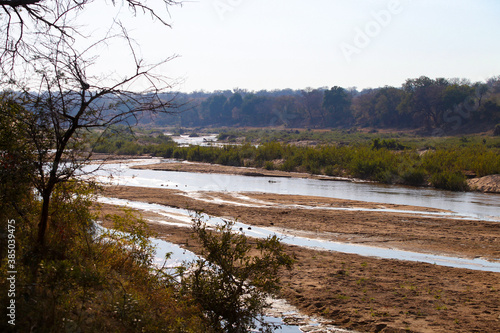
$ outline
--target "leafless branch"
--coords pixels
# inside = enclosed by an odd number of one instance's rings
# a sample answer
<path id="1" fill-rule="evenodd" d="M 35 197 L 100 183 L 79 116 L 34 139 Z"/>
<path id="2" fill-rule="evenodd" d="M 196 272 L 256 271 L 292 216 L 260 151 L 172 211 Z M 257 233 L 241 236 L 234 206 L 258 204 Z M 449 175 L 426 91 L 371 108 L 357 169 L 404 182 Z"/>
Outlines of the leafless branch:
<path id="1" fill-rule="evenodd" d="M 0 38 L 0 61 L 4 74 L 13 70 L 17 58 L 28 61 L 33 52 L 37 50 L 37 41 L 41 38 L 66 38 L 71 41 L 77 36 L 84 36 L 83 31 L 77 26 L 67 21 L 80 11 L 88 7 L 95 0 L 57 0 L 53 1 L 31 0 L 0 0 L 0 29 L 4 32 Z M 168 7 L 181 3 L 174 0 L 157 0 L 153 3 L 141 0 L 123 0 L 119 1 L 113 0 L 110 5 L 126 4 L 136 14 L 140 12 L 169 27 L 168 19 L 170 18 Z M 157 4 L 165 5 L 165 10 L 155 10 Z M 111 23 L 114 18 L 110 18 Z"/>

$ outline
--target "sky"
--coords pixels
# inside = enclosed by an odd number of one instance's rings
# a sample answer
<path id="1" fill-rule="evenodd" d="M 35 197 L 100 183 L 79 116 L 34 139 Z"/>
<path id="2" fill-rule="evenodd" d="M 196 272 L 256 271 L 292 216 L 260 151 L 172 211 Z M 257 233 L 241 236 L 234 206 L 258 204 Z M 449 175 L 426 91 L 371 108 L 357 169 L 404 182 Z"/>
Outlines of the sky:
<path id="1" fill-rule="evenodd" d="M 387 85 L 399 87 L 408 79 L 424 75 L 433 78 L 466 78 L 474 82 L 500 75 L 500 1 L 495 0 L 230 0 L 183 1 L 182 6 L 171 7 L 167 17 L 171 27 L 166 27 L 143 16 L 130 17 L 128 8 L 109 8 L 100 3 L 86 20 L 97 35 L 101 22 L 108 22 L 112 15 L 121 19 L 141 47 L 139 56 L 150 62 L 174 56 L 160 71 L 174 82 L 174 90 L 182 92 L 228 90 L 237 88 L 251 90 L 298 89 L 340 86 L 360 89 L 381 87 Z M 111 45 L 100 52 L 99 71 L 114 68 L 118 73 L 129 65 L 130 53 L 128 49 Z"/>

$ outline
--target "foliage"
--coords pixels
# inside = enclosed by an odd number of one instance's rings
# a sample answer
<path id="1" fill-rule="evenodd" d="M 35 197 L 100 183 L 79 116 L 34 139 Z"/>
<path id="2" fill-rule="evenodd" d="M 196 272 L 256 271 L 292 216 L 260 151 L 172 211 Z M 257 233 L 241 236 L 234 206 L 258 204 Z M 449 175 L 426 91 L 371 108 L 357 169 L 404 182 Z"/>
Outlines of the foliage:
<path id="1" fill-rule="evenodd" d="M 43 248 L 38 247 L 36 241 L 38 214 L 41 203 L 38 197 L 32 196 L 18 202 L 19 210 L 9 210 L 6 218 L 16 220 L 16 310 L 18 314 L 15 327 L 17 331 L 29 331 L 35 329 L 40 332 L 76 331 L 93 332 L 99 331 L 114 332 L 245 332 L 247 327 L 253 327 L 266 305 L 265 296 L 276 293 L 279 288 L 278 270 L 284 266 L 288 268 L 293 263 L 275 236 L 259 242 L 254 246 L 242 235 L 235 235 L 230 230 L 230 223 L 219 228 L 220 236 L 207 231 L 199 222 L 195 228 L 206 250 L 207 260 L 201 259 L 185 273 L 181 285 L 174 275 L 153 265 L 153 248 L 150 241 L 152 235 L 144 221 L 126 210 L 120 215 L 108 215 L 103 218 L 113 225 L 111 229 L 105 229 L 93 223 L 100 217 L 91 209 L 95 204 L 95 196 L 98 189 L 95 185 L 76 181 L 57 183 L 51 202 L 46 242 Z M 0 289 L 7 290 L 7 257 L 3 256 L 0 265 Z M 2 320 L 0 330 L 8 332 L 12 327 Z M 1 304 L 8 304 L 7 292 L 0 295 Z M 1 237 L 0 248 L 6 250 L 5 237 Z M 271 327 L 262 322 L 262 328 Z M 185 275 L 192 270 L 195 275 Z"/>
<path id="2" fill-rule="evenodd" d="M 378 149 L 385 148 L 391 150 L 404 150 L 406 147 L 394 139 L 385 140 L 385 139 L 381 141 L 379 138 L 377 138 L 372 140 L 372 149 Z"/>
<path id="3" fill-rule="evenodd" d="M 430 182 L 434 187 L 454 191 L 464 191 L 468 189 L 466 181 L 466 177 L 461 173 L 457 172 L 452 173 L 441 172 L 431 175 Z"/>
<path id="4" fill-rule="evenodd" d="M 149 241 L 152 234 L 146 229 L 145 222 L 127 213 L 123 216 L 109 216 L 115 229 L 106 230 L 96 226 L 93 222 L 97 217 L 90 209 L 95 199 L 95 187 L 83 183 L 69 182 L 58 185 L 52 201 L 48 238 L 43 251 L 35 243 L 38 204 L 36 200 L 24 209 L 32 207 L 34 211 L 29 214 L 8 216 L 16 222 L 16 332 L 65 332 L 197 332 L 210 330 L 198 308 L 188 297 L 180 295 L 165 274 L 151 266 L 153 249 Z M 7 291 L 7 261 L 4 256 L 0 262 L 1 274 L 0 288 Z M 3 319 L 0 324 L 1 332 L 8 332 L 13 328 Z M 6 291 L 0 295 L 1 304 L 9 304 Z M 5 250 L 3 239 L 0 246 Z"/>
<path id="5" fill-rule="evenodd" d="M 401 173 L 401 177 L 402 179 L 404 184 L 415 186 L 420 186 L 424 185 L 427 177 L 427 173 L 425 171 L 422 167 L 411 167 L 406 169 Z"/>
<path id="6" fill-rule="evenodd" d="M 0 8 L 0 25 L 5 33 L 0 36 L 0 54 L 1 90 L 14 92 L 7 97 L 26 112 L 17 112 L 14 116 L 22 116 L 23 126 L 18 127 L 22 141 L 31 145 L 36 156 L 29 160 L 34 164 L 35 174 L 30 180 L 42 199 L 37 241 L 40 246 L 44 246 L 52 194 L 59 183 L 70 180 L 91 155 L 88 133 L 90 129 L 100 129 L 103 134 L 113 124 L 134 124 L 143 114 L 170 113 L 175 104 L 163 93 L 170 89 L 169 79 L 152 71 L 170 59 L 165 59 L 156 64 L 148 64 L 137 56 L 137 44 L 132 41 L 125 25 L 117 23 L 116 17 L 109 18 L 113 25 L 102 38 L 87 34 L 86 28 L 75 21 L 82 10 L 90 9 L 92 1 L 83 0 L 76 3 L 70 0 L 52 1 L 21 0 L 4 2 Z M 90 74 L 100 57 L 90 55 L 100 46 L 112 40 L 121 41 L 130 51 L 131 70 L 122 68 L 119 75 L 108 75 L 104 84 L 104 75 Z M 163 19 L 165 11 L 158 10 L 144 1 L 125 1 L 121 4 L 127 4 L 131 10 L 146 13 L 163 24 L 168 25 Z M 168 0 L 159 0 L 168 7 L 176 2 Z M 141 90 L 137 91 L 133 84 L 140 81 Z M 109 5 L 117 5 L 113 0 Z M 131 150 L 124 147 L 125 153 Z M 112 31 L 118 27 L 119 32 Z"/>
<path id="7" fill-rule="evenodd" d="M 328 111 L 326 119 L 328 125 L 332 126 L 343 125 L 348 125 L 351 121 L 350 117 L 350 113 L 351 97 L 347 91 L 343 87 L 334 86 L 329 90 L 324 91 L 323 107 Z"/>
<path id="8" fill-rule="evenodd" d="M 16 331 L 29 332 L 160 332 L 205 332 L 211 329 L 196 303 L 189 295 L 180 293 L 171 276 L 152 266 L 152 249 L 144 222 L 129 215 L 109 217 L 114 223 L 113 230 L 105 231 L 95 225 L 97 217 L 90 209 L 95 200 L 95 185 L 77 181 L 77 173 L 108 135 L 113 125 L 131 126 L 144 114 L 159 113 L 170 114 L 174 105 L 169 95 L 164 92 L 170 89 L 169 78 L 152 72 L 170 59 L 165 59 L 159 63 L 150 64 L 137 57 L 136 43 L 129 36 L 125 25 L 117 24 L 117 17 L 109 17 L 120 32 L 110 29 L 102 40 L 89 40 L 90 47 L 78 48 L 82 38 L 89 36 L 73 19 L 93 1 L 59 1 L 22 0 L 2 2 L 0 24 L 5 32 L 0 39 L 0 65 L 2 89 L 16 92 L 0 96 L 0 168 L 2 206 L 2 217 L 15 222 L 16 298 L 2 292 L 0 300 L 3 305 L 16 300 Z M 106 83 L 101 82 L 104 75 L 91 75 L 91 67 L 96 64 L 98 57 L 91 57 L 92 49 L 119 38 L 130 48 L 131 71 L 108 77 Z M 252 267 L 275 272 L 274 256 L 280 258 L 279 245 L 270 240 L 259 247 L 267 257 L 253 261 Z M 165 25 L 164 16 L 168 11 L 158 11 L 144 1 L 125 0 L 121 4 L 127 4 L 132 11 L 146 14 Z M 248 278 L 266 292 L 271 292 L 276 281 L 258 273 L 249 273 Z M 149 153 L 183 153 L 171 149 L 165 136 L 158 135 Z M 134 154 L 142 147 L 127 140 L 113 142 L 120 154 Z M 3 257 L 0 263 L 0 288 L 8 291 L 8 261 Z M 230 151 L 227 156 L 218 156 L 219 163 L 240 163 Z M 1 254 L 6 250 L 5 227 L 1 229 L 0 242 Z M 2 332 L 13 328 L 5 320 L 0 322 Z M 168 0 L 157 1 L 168 7 L 177 2 Z M 142 92 L 135 91 L 134 84 L 141 81 Z M 238 107 L 243 104 L 236 99 L 229 99 Z M 259 304 L 252 304 L 252 312 L 263 305 Z"/>
<path id="9" fill-rule="evenodd" d="M 182 285 L 184 292 L 194 298 L 201 307 L 212 326 L 219 332 L 247 332 L 251 329 L 256 328 L 256 321 L 260 321 L 262 331 L 271 332 L 273 326 L 262 321 L 263 311 L 268 305 L 266 298 L 277 293 L 280 288 L 279 270 L 283 267 L 291 269 L 294 260 L 284 252 L 283 247 L 276 236 L 271 236 L 264 240 L 256 240 L 256 244 L 252 245 L 249 239 L 241 233 L 234 233 L 234 222 L 226 221 L 221 225 L 217 226 L 215 232 L 209 230 L 205 222 L 198 218 L 194 220 L 194 231 L 203 245 L 204 257 L 194 262 L 183 276 Z"/>
<path id="10" fill-rule="evenodd" d="M 35 147 L 25 140 L 23 134 L 26 133 L 26 123 L 22 121 L 27 114 L 26 110 L 12 100 L 10 94 L 5 93 L 0 96 L 0 217 L 2 221 L 0 225 L 4 226 L 3 222 L 8 218 L 7 215 L 21 207 L 20 203 L 30 198 L 30 183 L 34 176 L 35 172 L 33 164 Z M 7 229 L 2 227 L 2 231 Z"/>
<path id="11" fill-rule="evenodd" d="M 162 272 L 152 270 L 149 240 L 150 235 L 144 227 L 144 222 L 131 217 L 122 218 L 114 217 L 115 228 L 123 232 L 100 232 L 94 222 L 98 217 L 90 210 L 95 201 L 96 186 L 78 181 L 69 173 L 63 181 L 55 182 L 51 193 L 47 213 L 47 227 L 43 247 L 37 241 L 41 208 L 43 204 L 42 198 L 34 189 L 45 173 L 37 173 L 36 165 L 47 169 L 45 157 L 53 155 L 51 136 L 54 132 L 36 132 L 36 113 L 28 111 L 6 93 L 0 100 L 0 179 L 1 210 L 0 251 L 2 255 L 0 263 L 0 289 L 9 290 L 7 272 L 12 270 L 7 260 L 15 256 L 16 284 L 15 296 L 16 306 L 16 327 L 11 326 L 6 320 L 0 322 L 0 331 L 35 332 L 59 332 L 64 331 L 79 332 L 160 332 L 192 332 L 209 331 L 205 320 L 196 305 L 189 299 L 178 294 L 175 288 Z M 7 255 L 7 221 L 14 223 L 15 253 Z M 0 295 L 0 303 L 8 304 L 13 298 L 6 292 Z M 68 162 L 68 154 L 64 154 L 64 161 Z M 32 140 L 30 133 L 36 135 L 36 140 Z"/>
<path id="12" fill-rule="evenodd" d="M 173 146 L 173 142 L 171 138 L 165 135 L 161 132 L 148 132 L 144 130 L 136 130 L 133 132 L 126 126 L 116 125 L 118 126 L 112 126 L 104 133 L 94 132 L 89 140 L 94 143 L 92 151 L 96 153 L 111 153 L 119 155 L 135 155 L 150 154 L 155 155 Z"/>
<path id="13" fill-rule="evenodd" d="M 500 136 L 500 124 L 497 124 L 495 127 L 494 131 L 494 135 L 496 136 Z"/>

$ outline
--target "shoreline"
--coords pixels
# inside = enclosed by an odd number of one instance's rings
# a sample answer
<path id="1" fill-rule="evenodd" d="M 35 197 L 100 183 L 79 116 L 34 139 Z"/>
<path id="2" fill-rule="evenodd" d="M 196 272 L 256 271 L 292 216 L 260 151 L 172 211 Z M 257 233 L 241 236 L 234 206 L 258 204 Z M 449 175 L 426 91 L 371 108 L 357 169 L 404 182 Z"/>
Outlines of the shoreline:
<path id="1" fill-rule="evenodd" d="M 286 251 L 298 259 L 292 272 L 282 272 L 283 286 L 282 297 L 307 315 L 323 317 L 337 327 L 365 332 L 418 332 L 422 333 L 447 332 L 495 332 L 500 330 L 500 273 L 487 272 L 391 259 L 383 259 L 286 245 Z M 174 189 L 118 186 L 106 186 L 103 195 L 111 197 L 201 211 L 210 215 L 239 220 L 249 225 L 292 229 L 304 234 L 312 234 L 326 240 L 469 258 L 479 257 L 494 260 L 500 258 L 500 223 L 446 216 L 447 210 L 300 195 L 279 195 L 266 193 L 222 192 L 197 191 L 188 193 Z M 197 162 L 175 162 L 132 166 L 132 168 L 211 173 L 244 174 L 260 177 L 280 176 L 310 178 L 314 175 L 251 168 L 231 167 Z M 167 217 L 149 212 L 139 212 L 161 239 L 177 244 L 196 253 L 200 253 L 200 246 L 193 240 L 190 228 L 162 224 Z M 116 207 L 105 206 L 105 210 L 118 211 Z"/>
<path id="2" fill-rule="evenodd" d="M 183 162 L 161 163 L 133 166 L 130 169 L 145 169 L 157 171 L 194 172 L 192 173 L 226 174 L 239 175 L 253 177 L 265 177 L 288 178 L 302 178 L 335 181 L 366 182 L 368 182 L 354 178 L 334 177 L 323 175 L 316 175 L 307 173 L 293 172 L 289 172 L 277 170 L 267 170 L 262 168 L 229 166 L 217 164 L 204 163 L 200 162 L 182 161 Z"/>
<path id="3" fill-rule="evenodd" d="M 353 178 L 341 177 L 337 177 L 296 172 L 289 172 L 277 170 L 267 170 L 263 168 L 245 167 L 238 167 L 215 164 L 186 161 L 181 162 L 163 163 L 148 164 L 148 165 L 131 166 L 132 169 L 145 169 L 159 171 L 194 172 L 195 173 L 221 174 L 229 174 L 256 177 L 296 178 L 301 178 L 314 179 L 326 181 L 344 181 L 356 183 L 369 183 L 380 184 L 377 182 Z M 500 194 L 500 175 L 490 175 L 483 177 L 468 179 L 467 183 L 470 189 L 468 192 L 478 192 L 496 194 Z M 411 186 L 400 184 L 392 184 L 396 186 L 419 188 L 419 187 Z M 423 189 L 431 186 L 419 186 Z"/>
<path id="4" fill-rule="evenodd" d="M 469 332 L 473 331 L 492 332 L 500 327 L 500 294 L 500 281 L 498 273 L 485 272 L 439 266 L 424 263 L 366 257 L 358 255 L 323 251 L 286 245 L 286 251 L 298 259 L 292 272 L 282 272 L 282 297 L 306 314 L 321 316 L 336 326 L 360 331 L 403 332 Z M 245 194 L 249 199 L 213 192 L 205 193 L 201 196 L 187 196 L 177 190 L 116 187 L 106 187 L 104 195 L 126 199 L 203 210 L 211 215 L 237 218 L 251 225 L 286 226 L 298 230 L 315 231 L 320 225 L 328 230 L 324 234 L 348 241 L 366 244 L 370 241 L 390 247 L 401 245 L 422 249 L 455 244 L 455 250 L 459 254 L 477 254 L 483 246 L 489 246 L 493 257 L 498 257 L 496 250 L 500 241 L 500 232 L 498 224 L 430 218 L 426 219 L 412 213 L 362 212 L 356 211 L 351 214 L 331 212 L 322 209 L 312 210 L 293 208 L 280 209 L 278 205 L 285 205 L 294 202 L 304 205 L 314 203 L 324 208 L 328 205 L 339 207 L 352 206 L 360 208 L 374 208 L 368 203 L 323 198 L 318 202 L 316 197 L 261 194 Z M 190 228 L 167 225 L 160 222 L 167 217 L 148 212 L 142 212 L 143 217 L 154 231 L 163 239 L 177 244 L 196 253 L 200 253 L 200 247 L 193 238 Z M 478 246 L 464 251 L 460 243 L 472 245 L 478 240 Z M 116 207 L 105 205 L 105 212 L 120 212 Z M 240 206 L 245 202 L 259 203 L 262 207 Z M 323 217 L 332 213 L 336 220 L 334 224 Z M 490 239 L 479 240 L 486 234 L 495 233 Z M 266 202 L 276 204 L 278 207 L 265 207 Z M 410 224 L 407 230 L 399 230 L 404 224 Z M 462 228 L 468 229 L 467 233 L 462 233 Z M 406 234 L 414 228 L 414 234 Z"/>

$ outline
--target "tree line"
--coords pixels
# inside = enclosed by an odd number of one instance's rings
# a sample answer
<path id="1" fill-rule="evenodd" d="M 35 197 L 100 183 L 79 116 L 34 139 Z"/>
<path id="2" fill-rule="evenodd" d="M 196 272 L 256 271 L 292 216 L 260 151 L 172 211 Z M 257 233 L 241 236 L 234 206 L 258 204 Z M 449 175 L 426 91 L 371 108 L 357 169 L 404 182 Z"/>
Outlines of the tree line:
<path id="1" fill-rule="evenodd" d="M 415 79 L 407 79 L 401 87 L 383 87 L 359 91 L 354 88 L 339 87 L 296 90 L 291 89 L 253 92 L 241 89 L 207 92 L 178 93 L 176 99 L 184 107 L 173 117 L 160 116 L 154 119 L 143 119 L 143 123 L 153 123 L 160 126 L 203 127 L 209 126 L 260 127 L 268 127 L 283 126 L 289 128 L 339 128 L 362 127 L 385 128 L 422 128 L 427 130 L 458 131 L 456 132 L 491 130 L 500 120 L 500 76 L 494 77 L 484 82 L 473 83 L 466 79 L 457 79 L 431 78 L 423 76 Z"/>

